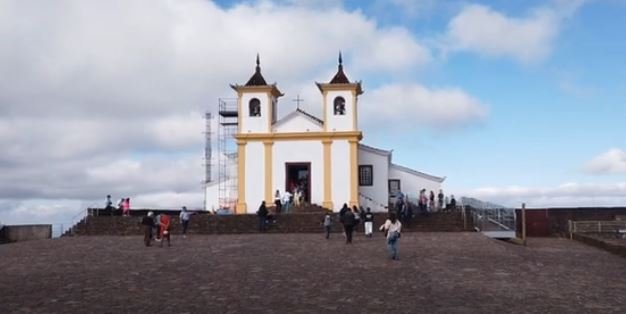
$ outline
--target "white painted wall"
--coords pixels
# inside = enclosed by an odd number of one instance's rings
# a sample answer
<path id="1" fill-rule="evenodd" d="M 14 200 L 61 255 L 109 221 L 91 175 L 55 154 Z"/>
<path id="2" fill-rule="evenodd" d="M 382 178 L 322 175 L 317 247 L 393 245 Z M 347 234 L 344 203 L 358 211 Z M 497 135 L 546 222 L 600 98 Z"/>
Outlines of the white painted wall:
<path id="1" fill-rule="evenodd" d="M 344 203 L 349 204 L 350 198 L 350 148 L 348 140 L 334 140 L 331 145 L 331 169 L 332 199 L 334 207 L 333 211 L 339 211 Z"/>
<path id="2" fill-rule="evenodd" d="M 311 183 L 311 202 L 317 204 L 321 205 L 323 200 L 323 149 L 321 141 L 310 140 L 308 141 L 275 141 L 273 146 L 273 181 L 272 191 L 279 190 L 282 194 L 285 190 L 285 173 L 286 169 L 285 164 L 289 162 L 311 162 L 311 171 L 310 175 Z"/>
<path id="3" fill-rule="evenodd" d="M 221 204 L 219 198 L 219 182 L 215 181 L 206 186 L 205 187 L 205 209 L 210 211 L 217 210 L 222 206 L 226 206 L 226 204 Z M 232 199 L 235 203 L 237 195 L 236 184 L 233 179 L 227 179 L 225 185 L 234 188 L 230 191 L 224 197 Z"/>
<path id="4" fill-rule="evenodd" d="M 315 132 L 322 131 L 323 127 L 319 124 L 314 122 L 310 119 L 306 117 L 302 114 L 296 113 L 292 113 L 285 117 L 285 120 L 280 121 L 277 125 L 274 126 L 274 132 L 279 133 L 302 132 Z"/>
<path id="5" fill-rule="evenodd" d="M 359 186 L 359 192 L 369 198 L 373 199 L 374 203 L 386 206 L 388 203 L 388 189 L 389 167 L 389 161 L 388 156 L 377 153 L 375 153 L 363 148 L 359 148 L 358 155 L 359 161 L 359 165 L 373 165 L 373 186 Z M 368 204 L 374 211 L 380 211 L 381 206 L 372 207 L 372 204 Z"/>
<path id="6" fill-rule="evenodd" d="M 261 203 L 264 199 L 265 186 L 264 145 L 262 142 L 248 142 L 245 146 L 246 151 L 245 158 L 245 199 L 247 206 L 247 213 L 255 213 Z"/>
<path id="7" fill-rule="evenodd" d="M 239 118 L 239 122 L 241 125 L 241 129 L 242 133 L 269 133 L 268 124 L 271 121 L 270 110 L 271 103 L 267 93 L 244 93 L 241 97 L 240 105 L 242 106 L 241 111 L 241 115 Z M 254 98 L 259 99 L 261 106 L 261 117 L 251 117 L 249 114 L 249 101 Z"/>
<path id="8" fill-rule="evenodd" d="M 327 124 L 327 131 L 354 131 L 353 119 L 353 115 L 355 108 L 353 101 L 353 97 L 351 91 L 329 91 L 327 94 L 326 105 L 327 109 L 326 118 L 328 119 Z M 343 97 L 345 100 L 345 115 L 334 115 L 334 99 L 339 96 Z"/>
<path id="9" fill-rule="evenodd" d="M 419 194 L 419 190 L 425 188 L 428 194 L 432 190 L 436 195 L 441 187 L 441 183 L 436 181 L 430 180 L 412 173 L 404 171 L 400 168 L 390 166 L 389 171 L 389 179 L 399 179 L 401 180 L 400 184 L 402 192 L 407 195 L 412 202 L 415 202 Z"/>

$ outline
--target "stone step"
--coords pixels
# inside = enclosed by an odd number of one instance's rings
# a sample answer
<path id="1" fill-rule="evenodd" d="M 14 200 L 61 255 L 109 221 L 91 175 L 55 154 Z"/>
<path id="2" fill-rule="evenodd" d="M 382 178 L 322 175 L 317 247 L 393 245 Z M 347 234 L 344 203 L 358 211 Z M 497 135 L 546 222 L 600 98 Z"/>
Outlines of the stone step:
<path id="1" fill-rule="evenodd" d="M 188 232 L 194 234 L 233 233 L 253 233 L 258 232 L 258 217 L 254 215 L 210 215 L 203 214 L 192 216 Z M 142 234 L 143 230 L 139 223 L 141 218 L 137 216 L 124 217 L 118 216 L 95 216 L 79 223 L 74 230 L 76 235 L 137 235 Z M 324 215 L 319 213 L 294 213 L 290 214 L 276 215 L 276 224 L 270 224 L 270 232 L 279 233 L 315 233 L 324 231 L 321 224 Z M 418 217 L 410 223 L 403 226 L 403 231 L 464 231 L 462 218 L 457 215 L 443 214 L 433 214 L 427 217 Z M 375 213 L 374 228 L 378 228 L 386 220 L 386 213 Z M 176 217 L 173 218 L 171 230 L 173 234 L 179 234 L 182 229 Z M 333 232 L 342 232 L 342 227 L 336 214 L 332 216 L 334 223 L 332 228 Z M 361 224 L 356 227 L 357 231 L 362 232 L 364 226 Z M 468 221 L 467 226 L 472 226 Z"/>

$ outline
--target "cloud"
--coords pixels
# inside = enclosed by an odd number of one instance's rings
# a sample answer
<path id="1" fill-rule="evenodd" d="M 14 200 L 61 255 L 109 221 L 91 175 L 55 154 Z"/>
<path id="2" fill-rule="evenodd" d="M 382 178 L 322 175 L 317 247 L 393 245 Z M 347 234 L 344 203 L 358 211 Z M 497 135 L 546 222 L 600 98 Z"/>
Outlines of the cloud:
<path id="1" fill-rule="evenodd" d="M 321 0 L 244 2 L 223 7 L 206 0 L 172 1 L 135 0 L 30 2 L 17 0 L 0 2 L 0 46 L 8 49 L 0 49 L 0 148 L 0 199 L 7 200 L 0 205 L 0 217 L 39 217 L 28 213 L 52 211 L 67 214 L 80 204 L 97 203 L 107 194 L 132 197 L 136 204 L 199 207 L 202 203 L 204 125 L 203 112 L 216 110 L 218 97 L 234 97 L 228 83 L 244 83 L 254 71 L 254 55 L 259 51 L 264 75 L 269 82 L 277 82 L 286 95 L 281 105 L 293 98 L 300 89 L 291 89 L 305 84 L 317 94 L 309 99 L 316 107 L 322 101 L 313 83 L 316 78 L 330 79 L 329 70 L 335 70 L 338 49 L 343 51 L 346 66 L 366 79 L 368 75 L 410 73 L 433 61 L 430 50 L 406 29 L 395 26 L 382 26 L 359 10 L 349 11 L 336 2 Z"/>
<path id="2" fill-rule="evenodd" d="M 565 20 L 574 14 L 579 7 L 586 1 L 554 1 L 551 6 L 537 7 L 524 17 L 512 17 L 496 11 L 485 5 L 475 4 L 467 5 L 448 23 L 447 44 L 449 50 L 456 51 L 469 51 L 493 57 L 507 57 L 526 63 L 536 62 L 545 59 L 551 52 L 553 43 L 560 31 Z"/>
<path id="3" fill-rule="evenodd" d="M 432 127 L 443 129 L 478 123 L 485 119 L 488 111 L 486 105 L 458 88 L 452 88 L 430 89 L 418 84 L 396 84 L 383 86 L 363 95 L 359 107 L 362 124 L 366 126 L 374 126 L 383 123 L 388 125 L 388 121 L 394 121 L 394 125 L 399 128 Z"/>
<path id="4" fill-rule="evenodd" d="M 617 148 L 613 148 L 602 154 L 595 157 L 585 165 L 585 171 L 591 174 L 626 174 L 626 152 Z"/>
<path id="5" fill-rule="evenodd" d="M 507 206 L 520 207 L 522 203 L 526 203 L 528 207 L 577 207 L 600 206 L 622 206 L 626 201 L 626 182 L 610 183 L 565 183 L 555 187 L 523 187 L 519 186 L 499 187 L 484 187 L 464 192 L 464 196 L 469 196 Z"/>

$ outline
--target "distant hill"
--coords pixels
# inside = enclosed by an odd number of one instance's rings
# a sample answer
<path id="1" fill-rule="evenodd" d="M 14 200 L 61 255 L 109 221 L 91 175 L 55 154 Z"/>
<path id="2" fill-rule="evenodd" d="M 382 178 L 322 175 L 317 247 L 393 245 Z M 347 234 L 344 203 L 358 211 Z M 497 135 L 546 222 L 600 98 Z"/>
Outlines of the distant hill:
<path id="1" fill-rule="evenodd" d="M 508 207 L 501 205 L 479 200 L 474 198 L 468 197 L 461 197 L 461 201 L 463 205 L 468 206 L 470 206 L 474 208 L 491 209 L 513 209 Z"/>

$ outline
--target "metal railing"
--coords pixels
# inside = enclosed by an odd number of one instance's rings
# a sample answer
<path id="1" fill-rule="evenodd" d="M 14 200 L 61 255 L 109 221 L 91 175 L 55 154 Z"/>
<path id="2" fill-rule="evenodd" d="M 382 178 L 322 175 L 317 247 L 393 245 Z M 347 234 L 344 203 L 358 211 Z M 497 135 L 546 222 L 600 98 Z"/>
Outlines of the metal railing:
<path id="1" fill-rule="evenodd" d="M 492 209 L 479 209 L 473 208 L 471 214 L 473 219 L 474 227 L 477 231 L 515 231 L 516 226 L 515 210 L 506 208 Z"/>
<path id="2" fill-rule="evenodd" d="M 626 221 L 578 221 L 568 220 L 568 227 L 571 240 L 574 233 L 606 233 L 620 235 L 626 235 Z"/>

